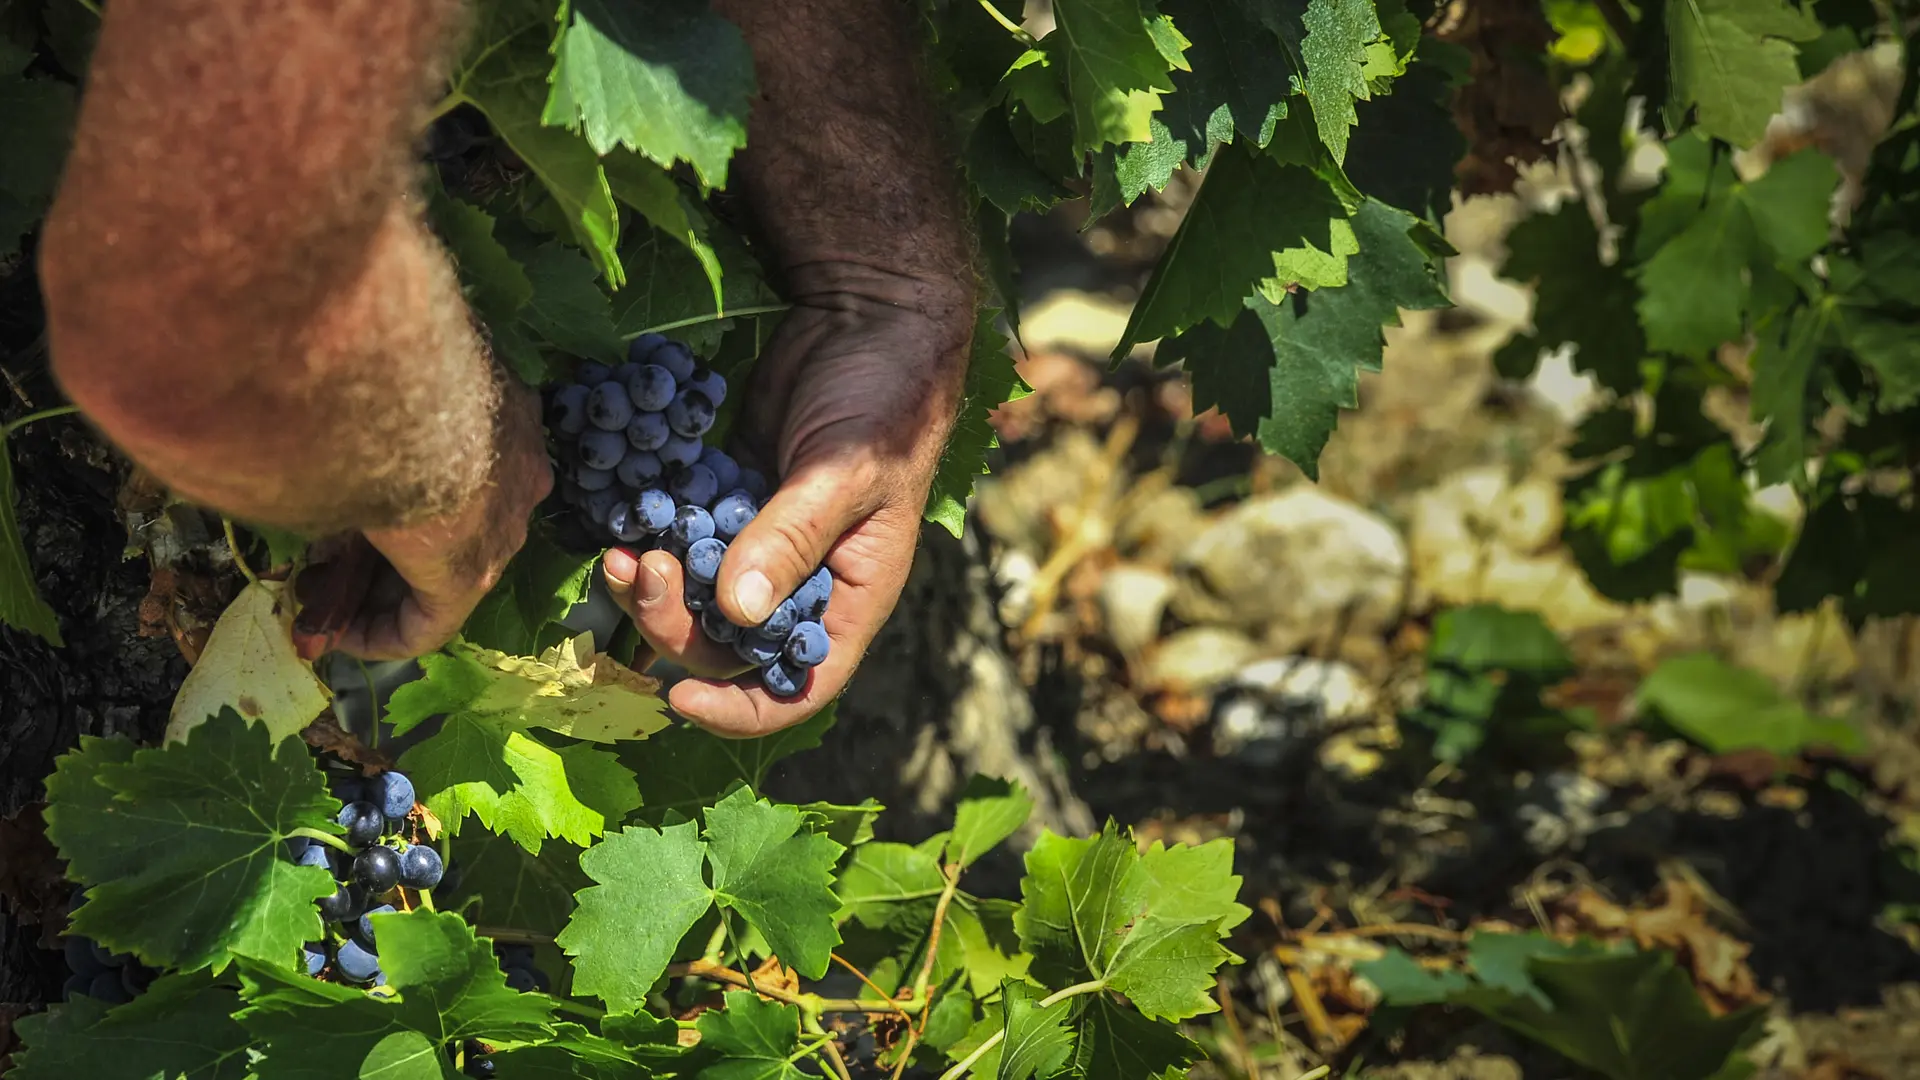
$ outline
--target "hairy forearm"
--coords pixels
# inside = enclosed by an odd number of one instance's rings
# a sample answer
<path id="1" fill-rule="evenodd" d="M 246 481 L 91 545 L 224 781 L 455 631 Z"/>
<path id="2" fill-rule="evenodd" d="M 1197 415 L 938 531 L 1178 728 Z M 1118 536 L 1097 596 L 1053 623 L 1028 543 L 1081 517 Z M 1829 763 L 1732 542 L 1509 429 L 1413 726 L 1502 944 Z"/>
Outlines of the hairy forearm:
<path id="1" fill-rule="evenodd" d="M 71 395 L 128 453 L 183 494 L 237 516 L 314 531 L 392 525 L 452 509 L 483 482 L 497 388 L 449 267 L 410 204 L 410 143 L 462 14 L 459 0 L 288 0 L 268 5 L 237 5 L 218 0 L 116 0 L 104 21 L 66 175 L 47 224 L 41 257 L 54 368 Z"/>

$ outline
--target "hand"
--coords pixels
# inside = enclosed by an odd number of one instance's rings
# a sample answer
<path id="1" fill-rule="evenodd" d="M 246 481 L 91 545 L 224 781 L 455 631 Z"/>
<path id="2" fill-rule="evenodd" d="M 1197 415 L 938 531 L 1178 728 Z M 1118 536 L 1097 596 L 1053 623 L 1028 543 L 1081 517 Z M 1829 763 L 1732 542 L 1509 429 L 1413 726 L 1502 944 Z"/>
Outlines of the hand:
<path id="1" fill-rule="evenodd" d="M 776 699 L 755 680 L 730 681 L 745 668 L 729 648 L 706 640 L 684 603 L 681 563 L 668 552 L 608 551 L 603 568 L 611 592 L 656 652 L 705 677 L 682 680 L 669 693 L 674 710 L 718 734 L 743 738 L 765 734 L 809 717 L 840 693 L 899 597 L 915 553 L 927 494 L 955 416 L 964 377 L 974 316 L 971 288 L 919 281 L 847 264 L 811 264 L 790 273 L 795 299 L 755 370 L 735 431 L 747 451 L 779 466 L 779 488 L 726 554 L 716 586 L 719 608 L 736 625 L 758 625 L 823 562 L 837 579 L 824 623 L 833 648 L 794 700 Z"/>
<path id="2" fill-rule="evenodd" d="M 552 468 L 544 448 L 538 396 L 506 376 L 496 425 L 495 460 L 490 478 L 463 510 L 451 515 L 401 527 L 343 533 L 317 542 L 295 584 L 303 608 L 294 625 L 294 641 L 301 656 L 310 660 L 335 649 L 369 660 L 409 659 L 437 649 L 453 637 L 525 541 L 530 513 L 552 490 Z"/>

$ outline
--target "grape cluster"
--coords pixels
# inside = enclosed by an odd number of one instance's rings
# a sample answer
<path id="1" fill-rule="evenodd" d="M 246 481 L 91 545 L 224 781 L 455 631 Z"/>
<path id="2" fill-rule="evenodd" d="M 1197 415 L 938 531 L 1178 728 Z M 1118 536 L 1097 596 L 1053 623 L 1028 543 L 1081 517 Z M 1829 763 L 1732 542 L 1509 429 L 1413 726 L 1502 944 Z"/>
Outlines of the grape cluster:
<path id="1" fill-rule="evenodd" d="M 827 659 L 830 643 L 822 622 L 833 587 L 832 573 L 821 567 L 757 627 L 739 627 L 725 618 L 715 600 L 715 585 L 729 545 L 762 508 L 769 493 L 766 478 L 703 441 L 727 395 L 726 379 L 697 363 L 690 349 L 659 334 L 643 334 L 631 343 L 627 362 L 615 370 L 594 362 L 581 363 L 572 382 L 551 393 L 549 424 L 559 448 L 562 499 L 574 507 L 589 532 L 636 551 L 665 549 L 680 559 L 685 571 L 685 602 L 708 639 L 731 647 L 741 660 L 757 667 L 763 684 L 778 697 L 798 696 L 810 669 Z"/>
<path id="2" fill-rule="evenodd" d="M 126 1004 L 155 980 L 159 974 L 126 954 L 111 953 L 97 942 L 83 936 L 68 934 L 63 943 L 65 957 L 70 973 L 65 985 L 65 995 L 69 1000 L 76 995 L 88 996 L 108 1005 Z M 84 901 L 85 889 L 76 889 L 69 905 L 69 914 Z"/>
<path id="3" fill-rule="evenodd" d="M 401 836 L 416 801 L 415 788 L 405 775 L 391 770 L 369 780 L 353 774 L 331 780 L 332 791 L 343 802 L 335 822 L 344 827 L 351 854 L 299 836 L 286 841 L 291 857 L 297 865 L 323 867 L 334 876 L 337 891 L 317 902 L 322 918 L 340 927 L 342 939 L 330 954 L 327 941 L 309 942 L 302 951 L 307 974 L 359 985 L 384 985 L 372 916 L 397 910 L 386 898 L 397 888 L 428 890 L 441 883 L 445 870 L 439 853 L 429 845 L 409 842 Z"/>

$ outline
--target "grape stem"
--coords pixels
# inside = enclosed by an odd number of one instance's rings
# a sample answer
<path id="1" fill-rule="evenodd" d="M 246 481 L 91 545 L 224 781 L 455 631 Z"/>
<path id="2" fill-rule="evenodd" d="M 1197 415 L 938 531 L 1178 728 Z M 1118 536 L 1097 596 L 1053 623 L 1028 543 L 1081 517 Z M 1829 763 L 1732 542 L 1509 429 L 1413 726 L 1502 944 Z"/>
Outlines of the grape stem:
<path id="1" fill-rule="evenodd" d="M 1008 31 L 1017 39 L 1030 48 L 1038 44 L 1031 33 L 1003 13 L 989 0 L 979 0 L 980 5 L 990 17 Z"/>
<path id="2" fill-rule="evenodd" d="M 37 421 L 77 413 L 79 407 L 71 405 L 65 405 L 40 410 L 15 419 L 0 427 L 0 440 L 9 437 L 22 428 Z"/>
<path id="3" fill-rule="evenodd" d="M 821 1045 L 821 1049 L 837 1080 L 852 1080 L 850 1072 L 838 1046 L 836 1037 L 825 1030 L 816 1017 L 809 1016 L 804 1019 L 804 1028 L 810 1033 L 824 1037 L 825 1041 Z"/>
<path id="4" fill-rule="evenodd" d="M 259 585 L 259 579 L 248 563 L 241 551 L 231 519 L 223 515 L 221 519 L 225 539 L 229 547 L 233 562 L 250 585 Z"/>
<path id="5" fill-rule="evenodd" d="M 289 833 L 289 837 L 302 837 L 323 843 L 344 853 L 353 853 L 353 848 L 342 838 L 314 828 L 302 827 L 293 830 Z"/>
<path id="6" fill-rule="evenodd" d="M 757 984 L 744 973 L 704 960 L 670 964 L 665 973 L 670 977 L 696 977 L 754 991 L 764 997 L 801 1008 L 805 1014 L 815 1016 L 828 1012 L 897 1013 L 916 1014 L 925 1003 L 914 1001 L 873 1000 L 828 998 L 813 994 L 794 993 L 775 987 Z"/>
<path id="7" fill-rule="evenodd" d="M 941 1075 L 939 1080 L 958 1080 L 966 1075 L 979 1060 L 1004 1040 L 1005 1032 L 1004 1028 L 991 1036 L 964 1059 Z M 1105 989 L 1107 984 L 1105 979 L 1097 979 L 1070 986 L 1041 1000 L 1034 1008 L 1043 1010 L 1071 997 L 1100 992 Z"/>
<path id="8" fill-rule="evenodd" d="M 911 1000 L 924 1002 L 918 1023 L 909 1027 L 905 1042 L 891 1080 L 900 1080 L 931 1014 L 928 989 L 932 972 L 936 964 L 944 925 L 961 876 L 962 868 L 957 862 L 945 862 L 941 868 L 944 884 L 935 907 L 926 947 L 926 954 L 909 996 Z"/>
<path id="9" fill-rule="evenodd" d="M 480 926 L 475 929 L 475 935 L 488 938 L 498 943 L 535 945 L 544 944 L 554 944 L 555 938 L 551 935 L 538 932 L 504 927 L 494 927 Z"/>
<path id="10" fill-rule="evenodd" d="M 732 318 L 782 313 L 791 309 L 791 304 L 770 304 L 744 307 L 720 311 L 713 314 L 690 317 L 661 324 L 621 336 L 629 341 L 648 333 L 663 333 L 692 326 L 721 321 Z"/>

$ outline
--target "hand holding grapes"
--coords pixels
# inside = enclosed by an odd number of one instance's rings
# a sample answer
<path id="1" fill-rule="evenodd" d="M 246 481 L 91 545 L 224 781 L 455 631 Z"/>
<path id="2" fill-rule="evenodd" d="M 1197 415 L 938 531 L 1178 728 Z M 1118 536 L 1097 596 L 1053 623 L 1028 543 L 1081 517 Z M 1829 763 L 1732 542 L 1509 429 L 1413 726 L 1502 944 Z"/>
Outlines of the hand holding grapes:
<path id="1" fill-rule="evenodd" d="M 841 262 L 795 267 L 788 280 L 794 303 L 757 366 L 736 425 L 747 451 L 778 473 L 777 491 L 729 547 L 716 582 L 716 600 L 727 619 L 744 626 L 758 625 L 824 563 L 836 581 L 824 623 L 832 648 L 797 697 L 778 698 L 756 683 L 709 677 L 686 680 L 671 690 L 674 709 L 720 734 L 751 736 L 784 727 L 812 714 L 839 693 L 897 600 L 913 558 L 928 489 L 955 414 L 972 326 L 972 292 L 950 282 L 931 282 Z M 656 651 L 704 676 L 731 676 L 746 667 L 733 651 L 705 637 L 684 601 L 686 582 L 680 559 L 665 550 L 635 555 L 616 547 L 605 558 L 607 585 Z"/>

